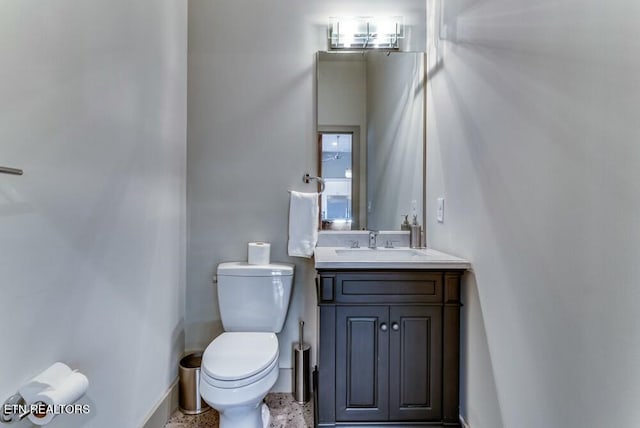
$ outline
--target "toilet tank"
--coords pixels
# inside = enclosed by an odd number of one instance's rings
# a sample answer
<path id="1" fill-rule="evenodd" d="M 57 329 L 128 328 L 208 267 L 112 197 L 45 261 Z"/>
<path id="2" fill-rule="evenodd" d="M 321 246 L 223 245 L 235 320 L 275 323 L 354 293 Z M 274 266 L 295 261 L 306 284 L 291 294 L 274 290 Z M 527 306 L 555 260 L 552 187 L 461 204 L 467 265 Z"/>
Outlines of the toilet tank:
<path id="1" fill-rule="evenodd" d="M 218 301 L 222 323 L 225 331 L 232 332 L 270 332 L 277 333 L 281 331 L 285 322 L 292 290 L 294 269 L 294 265 L 286 264 L 250 265 L 245 262 L 229 262 L 220 264 L 217 269 L 218 285 Z"/>

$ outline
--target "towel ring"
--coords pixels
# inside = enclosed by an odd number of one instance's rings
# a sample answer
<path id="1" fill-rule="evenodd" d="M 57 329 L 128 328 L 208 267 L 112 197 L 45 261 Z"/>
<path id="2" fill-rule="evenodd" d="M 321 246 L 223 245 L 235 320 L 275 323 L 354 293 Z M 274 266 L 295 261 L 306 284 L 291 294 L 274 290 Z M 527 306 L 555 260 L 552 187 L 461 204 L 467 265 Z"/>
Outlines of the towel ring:
<path id="1" fill-rule="evenodd" d="M 311 176 L 307 173 L 305 173 L 302 178 L 304 183 L 310 183 L 311 180 L 315 180 L 319 182 L 321 186 L 320 194 L 321 193 L 323 193 L 325 189 L 325 182 L 323 178 L 319 177 Z"/>

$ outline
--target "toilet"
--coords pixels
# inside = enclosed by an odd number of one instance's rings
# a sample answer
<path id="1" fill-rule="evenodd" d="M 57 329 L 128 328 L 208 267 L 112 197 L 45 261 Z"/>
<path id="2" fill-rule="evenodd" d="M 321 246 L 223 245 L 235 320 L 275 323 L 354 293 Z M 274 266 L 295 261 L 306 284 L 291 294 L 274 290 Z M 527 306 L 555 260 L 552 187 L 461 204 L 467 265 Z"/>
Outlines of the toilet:
<path id="1" fill-rule="evenodd" d="M 217 270 L 219 308 L 224 331 L 207 347 L 202 358 L 200 385 L 201 395 L 205 402 L 218 411 L 220 416 L 220 428 L 265 428 L 269 426 L 270 418 L 269 408 L 262 401 L 278 379 L 279 369 L 278 363 L 279 349 L 276 333 L 281 331 L 285 321 L 292 289 L 294 266 L 287 264 L 250 265 L 245 262 L 220 263 Z"/>

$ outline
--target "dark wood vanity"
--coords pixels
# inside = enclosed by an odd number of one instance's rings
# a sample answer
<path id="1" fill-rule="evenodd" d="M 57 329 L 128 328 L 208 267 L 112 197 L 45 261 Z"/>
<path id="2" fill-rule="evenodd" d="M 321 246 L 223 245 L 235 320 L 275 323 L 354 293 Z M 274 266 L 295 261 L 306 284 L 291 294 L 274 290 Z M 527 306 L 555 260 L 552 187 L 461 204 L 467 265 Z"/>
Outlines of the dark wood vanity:
<path id="1" fill-rule="evenodd" d="M 318 369 L 314 375 L 316 426 L 321 427 L 405 426 L 460 427 L 459 416 L 459 346 L 460 282 L 464 269 L 404 270 L 318 269 L 316 282 L 319 310 L 319 342 Z"/>

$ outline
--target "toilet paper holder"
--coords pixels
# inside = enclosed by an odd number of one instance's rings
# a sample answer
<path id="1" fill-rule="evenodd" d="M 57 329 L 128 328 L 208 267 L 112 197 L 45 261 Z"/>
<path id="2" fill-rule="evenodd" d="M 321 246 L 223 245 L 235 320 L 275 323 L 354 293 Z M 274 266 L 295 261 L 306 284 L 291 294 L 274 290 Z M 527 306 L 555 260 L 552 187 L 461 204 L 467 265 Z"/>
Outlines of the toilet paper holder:
<path id="1" fill-rule="evenodd" d="M 20 421 L 24 419 L 33 413 L 38 417 L 42 417 L 47 412 L 38 409 L 46 408 L 46 403 L 39 401 L 29 405 L 19 392 L 10 397 L 4 402 L 0 411 L 0 422 L 7 424 Z"/>
<path id="2" fill-rule="evenodd" d="M 15 175 L 23 175 L 23 171 L 22 169 L 6 167 L 0 166 L 0 173 Z"/>
<path id="3" fill-rule="evenodd" d="M 42 406 L 46 406 L 46 404 L 40 401 L 30 405 L 28 405 L 20 393 L 16 393 L 3 402 L 3 407 L 0 412 L 0 422 L 7 424 L 20 421 L 34 413 L 37 415 L 43 410 L 38 411 Z"/>
<path id="4" fill-rule="evenodd" d="M 27 417 L 35 425 L 45 425 L 49 423 L 57 416 L 64 413 L 72 413 L 79 412 L 88 413 L 90 409 L 84 409 L 85 406 L 73 406 L 73 404 L 86 393 L 89 383 L 85 375 L 77 371 L 72 371 L 70 367 L 63 363 L 57 362 L 18 388 L 17 392 L 4 401 L 0 410 L 0 423 L 7 424 L 20 421 Z M 62 407 L 66 410 L 55 410 Z"/>
<path id="5" fill-rule="evenodd" d="M 7 424 L 8 423 L 16 422 L 22 420 L 30 414 L 31 414 L 31 406 L 27 406 L 27 404 L 23 397 L 18 392 L 7 399 L 3 404 L 0 414 L 0 422 Z"/>

